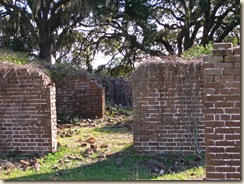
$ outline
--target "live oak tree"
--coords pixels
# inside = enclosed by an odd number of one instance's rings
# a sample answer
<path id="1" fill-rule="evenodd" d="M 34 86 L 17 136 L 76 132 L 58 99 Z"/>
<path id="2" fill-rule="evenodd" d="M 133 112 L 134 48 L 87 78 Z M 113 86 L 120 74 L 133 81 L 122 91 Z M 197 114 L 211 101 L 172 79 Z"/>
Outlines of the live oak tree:
<path id="1" fill-rule="evenodd" d="M 159 0 L 155 5 L 152 13 L 158 25 L 160 25 L 162 28 L 158 33 L 156 41 L 160 44 L 163 44 L 169 53 L 176 53 L 176 50 L 180 54 L 191 47 L 195 44 L 205 45 L 211 42 L 222 42 L 224 39 L 226 37 L 233 32 L 235 28 L 240 29 L 240 2 L 236 0 L 228 0 L 224 1 L 218 0 L 193 0 L 189 1 L 185 0 Z M 169 20 L 171 21 L 165 21 L 165 19 Z"/>
<path id="2" fill-rule="evenodd" d="M 67 60 L 78 65 L 85 63 L 89 71 L 92 71 L 92 62 L 98 53 L 111 56 L 111 61 L 105 66 L 99 68 L 114 66 L 112 62 L 116 61 L 117 65 L 115 69 L 124 71 L 124 73 L 129 72 L 133 69 L 135 61 L 142 57 L 149 56 L 162 56 L 170 54 L 176 54 L 180 55 L 193 46 L 200 44 L 204 46 L 212 42 L 221 42 L 225 40 L 235 40 L 236 44 L 239 44 L 240 36 L 240 2 L 236 0 L 168 0 L 76 0 L 38 0 L 41 2 L 40 7 L 33 6 L 37 0 L 0 0 L 0 4 L 5 8 L 0 9 L 0 20 L 5 27 L 1 30 L 5 32 L 6 37 L 10 38 L 9 42 L 14 41 L 28 50 L 38 50 L 40 59 L 51 61 L 51 54 L 59 61 Z"/>
<path id="3" fill-rule="evenodd" d="M 39 51 L 39 58 L 47 61 L 51 61 L 51 56 L 56 54 L 58 50 L 69 45 L 73 43 L 74 37 L 73 33 L 75 28 L 79 26 L 81 21 L 88 17 L 92 3 L 88 5 L 88 1 L 82 0 L 77 1 L 69 0 L 23 0 L 0 0 L 0 4 L 3 8 L 0 13 L 2 31 L 5 35 L 8 40 L 7 43 L 21 38 L 25 40 L 22 41 L 22 45 L 28 45 L 29 49 L 26 50 L 31 50 L 35 49 Z"/>
<path id="4" fill-rule="evenodd" d="M 128 69 L 129 72 L 133 67 L 134 63 L 139 57 L 152 56 L 162 56 L 170 54 L 174 55 L 176 54 L 180 56 L 182 53 L 195 45 L 201 45 L 205 46 L 210 43 L 215 42 L 221 42 L 227 40 L 235 40 L 235 44 L 240 44 L 240 2 L 236 0 L 229 0 L 225 1 L 217 0 L 156 0 L 149 1 L 137 0 L 130 0 L 126 1 L 108 1 L 112 4 L 108 6 L 104 6 L 102 14 L 111 15 L 106 18 L 106 24 L 109 28 L 110 32 L 102 31 L 99 28 L 100 38 L 99 42 L 93 43 L 96 45 L 105 45 L 104 53 L 105 52 L 113 55 L 112 62 L 117 54 L 122 56 L 120 64 L 115 67 L 123 70 Z M 97 32 L 92 31 L 91 37 L 96 37 Z M 104 17 L 99 21 L 105 21 Z M 109 64 L 106 66 L 109 68 Z M 98 68 L 102 69 L 103 67 Z"/>

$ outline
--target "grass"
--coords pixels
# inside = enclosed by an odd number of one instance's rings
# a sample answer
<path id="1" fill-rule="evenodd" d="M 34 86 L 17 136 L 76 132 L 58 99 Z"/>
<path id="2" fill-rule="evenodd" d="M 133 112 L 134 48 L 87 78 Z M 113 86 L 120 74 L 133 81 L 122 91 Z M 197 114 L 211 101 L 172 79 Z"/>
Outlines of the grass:
<path id="1" fill-rule="evenodd" d="M 205 172 L 205 167 L 201 166 L 200 167 L 192 168 L 182 172 L 178 173 L 166 174 L 162 176 L 156 177 L 152 180 L 202 180 L 204 176 Z"/>
<path id="2" fill-rule="evenodd" d="M 180 157 L 173 155 L 145 155 L 136 153 L 133 149 L 132 144 L 133 137 L 131 128 L 127 125 L 130 123 L 131 117 L 126 113 L 120 113 L 116 116 L 110 116 L 102 120 L 95 120 L 86 127 L 83 127 L 88 123 L 77 122 L 71 126 L 59 125 L 58 140 L 60 144 L 57 152 L 48 154 L 48 155 L 37 158 L 41 170 L 37 171 L 29 165 L 25 171 L 19 165 L 20 159 L 28 161 L 33 156 L 29 155 L 10 155 L 0 158 L 0 160 L 8 160 L 16 165 L 16 169 L 0 169 L 0 179 L 5 180 L 94 180 L 168 180 L 202 180 L 205 176 L 204 159 L 199 162 L 194 162 L 196 156 L 192 155 L 185 156 L 183 164 L 179 162 Z M 156 174 L 152 171 L 154 167 L 158 163 L 164 165 L 166 173 L 161 175 Z M 93 153 L 87 154 L 86 152 L 92 145 L 98 146 Z M 173 163 L 175 164 L 174 168 L 167 170 Z M 89 143 L 92 139 L 95 143 Z"/>

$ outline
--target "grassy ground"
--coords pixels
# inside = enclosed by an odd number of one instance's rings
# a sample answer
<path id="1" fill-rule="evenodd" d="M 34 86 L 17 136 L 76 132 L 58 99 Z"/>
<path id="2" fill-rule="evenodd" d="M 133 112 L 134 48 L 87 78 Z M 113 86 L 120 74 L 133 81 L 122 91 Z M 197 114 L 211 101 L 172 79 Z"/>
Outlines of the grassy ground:
<path id="1" fill-rule="evenodd" d="M 130 109 L 118 109 L 110 106 L 106 111 L 107 116 L 102 120 L 79 120 L 72 121 L 69 117 L 65 124 L 59 124 L 58 129 L 58 136 L 59 144 L 58 151 L 45 156 L 35 155 L 9 155 L 0 158 L 0 179 L 5 180 L 201 180 L 205 177 L 204 158 L 193 155 L 184 156 L 174 155 L 145 155 L 139 154 L 134 151 L 132 146 L 131 113 Z M 23 165 L 23 161 L 29 162 L 27 166 Z M 10 167 L 7 161 L 15 167 Z M 34 164 L 31 162 L 35 160 Z M 70 122 L 76 122 L 71 124 Z"/>

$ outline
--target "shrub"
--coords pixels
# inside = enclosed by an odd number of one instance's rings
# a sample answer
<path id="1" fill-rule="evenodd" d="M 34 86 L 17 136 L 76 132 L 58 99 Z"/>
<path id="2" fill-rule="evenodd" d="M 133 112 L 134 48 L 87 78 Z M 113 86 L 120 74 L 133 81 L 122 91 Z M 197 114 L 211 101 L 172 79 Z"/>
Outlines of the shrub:
<path id="1" fill-rule="evenodd" d="M 191 59 L 201 57 L 205 55 L 210 55 L 212 52 L 212 44 L 207 44 L 206 46 L 200 45 L 194 46 L 184 52 L 183 51 L 182 57 L 184 58 Z"/>

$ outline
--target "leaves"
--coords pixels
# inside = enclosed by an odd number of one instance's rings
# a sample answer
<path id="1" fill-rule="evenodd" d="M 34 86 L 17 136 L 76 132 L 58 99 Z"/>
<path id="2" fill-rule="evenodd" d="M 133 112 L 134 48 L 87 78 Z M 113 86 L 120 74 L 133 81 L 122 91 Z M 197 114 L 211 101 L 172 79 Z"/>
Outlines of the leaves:
<path id="1" fill-rule="evenodd" d="M 38 52 L 41 59 L 50 61 L 52 54 L 58 63 L 74 63 L 75 66 L 84 67 L 91 73 L 93 69 L 92 63 L 98 54 L 103 54 L 110 57 L 105 67 L 111 75 L 117 76 L 129 73 L 134 69 L 134 63 L 141 59 L 148 56 L 180 55 L 195 45 L 201 45 L 206 46 L 212 42 L 232 41 L 235 45 L 240 44 L 240 2 L 236 0 L 234 1 L 229 0 L 225 1 L 216 0 L 212 1 L 204 0 L 194 0 L 190 1 L 184 0 L 157 0 L 153 1 L 143 0 L 129 0 L 125 1 L 121 0 L 84 0 L 74 1 L 70 0 L 60 1 L 49 1 L 41 6 L 34 23 L 30 20 L 32 5 L 32 1 L 19 1 L 15 4 L 11 1 L 0 0 L 0 4 L 2 7 L 0 11 L 0 23 L 2 28 L 0 32 L 3 36 L 3 40 L 0 44 L 6 47 L 27 52 Z"/>
<path id="2" fill-rule="evenodd" d="M 201 57 L 205 55 L 210 55 L 212 52 L 212 44 L 209 44 L 205 46 L 205 47 L 201 45 L 195 46 L 192 47 L 183 53 L 182 56 L 184 58 L 190 59 L 197 58 Z"/>

